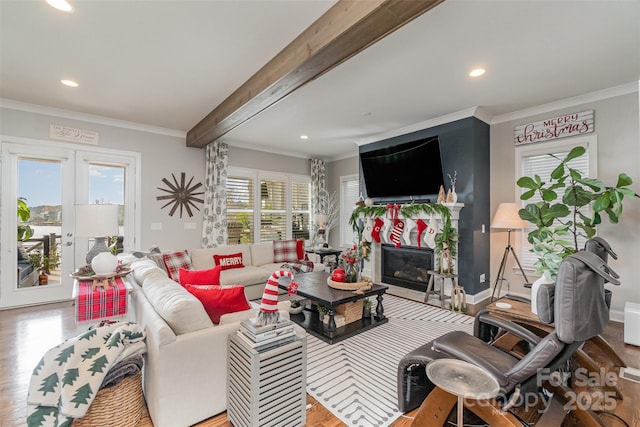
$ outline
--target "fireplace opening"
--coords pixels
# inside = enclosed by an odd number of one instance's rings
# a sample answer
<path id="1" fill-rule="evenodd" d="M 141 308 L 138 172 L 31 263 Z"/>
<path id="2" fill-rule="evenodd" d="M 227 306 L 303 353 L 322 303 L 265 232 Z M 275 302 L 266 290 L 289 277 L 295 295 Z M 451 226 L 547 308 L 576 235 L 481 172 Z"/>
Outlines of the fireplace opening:
<path id="1" fill-rule="evenodd" d="M 397 248 L 392 245 L 381 244 L 381 274 L 383 282 L 411 289 L 422 291 L 426 291 L 429 278 L 427 271 L 434 269 L 434 251 L 428 248 L 404 247 Z"/>

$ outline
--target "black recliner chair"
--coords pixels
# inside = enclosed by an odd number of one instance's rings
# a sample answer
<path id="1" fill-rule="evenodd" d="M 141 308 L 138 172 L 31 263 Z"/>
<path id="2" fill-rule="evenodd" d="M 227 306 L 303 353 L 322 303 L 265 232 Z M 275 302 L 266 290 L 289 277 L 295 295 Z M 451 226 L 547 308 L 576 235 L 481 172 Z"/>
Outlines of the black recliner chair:
<path id="1" fill-rule="evenodd" d="M 489 322 L 519 337 L 528 343 L 529 351 L 520 358 L 491 345 L 476 336 L 457 331 L 442 336 L 410 353 L 402 359 L 398 368 L 398 407 L 405 412 L 416 408 L 435 387 L 425 375 L 425 367 L 433 360 L 441 358 L 453 358 L 466 361 L 482 368 L 495 378 L 500 386 L 501 408 L 504 412 L 527 400 L 519 398 L 522 393 L 539 390 L 541 384 L 536 374 L 543 368 L 553 372 L 564 366 L 576 350 L 587 340 L 603 332 L 609 320 L 609 311 L 604 296 L 604 281 L 619 285 L 618 276 L 607 265 L 601 257 L 590 252 L 581 251 L 564 259 L 561 265 L 555 287 L 554 297 L 542 299 L 544 317 L 540 319 L 548 323 L 555 323 L 555 329 L 545 337 L 540 337 L 521 326 L 507 320 L 495 318 L 485 318 L 484 322 Z"/>

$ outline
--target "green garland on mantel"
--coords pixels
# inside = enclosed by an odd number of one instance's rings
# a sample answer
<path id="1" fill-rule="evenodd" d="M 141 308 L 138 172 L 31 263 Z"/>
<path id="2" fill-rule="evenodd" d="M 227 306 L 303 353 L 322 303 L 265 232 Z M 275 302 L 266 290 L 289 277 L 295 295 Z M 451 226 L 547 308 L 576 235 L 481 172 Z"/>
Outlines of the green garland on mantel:
<path id="1" fill-rule="evenodd" d="M 413 218 L 418 216 L 423 213 L 429 215 L 439 214 L 443 219 L 447 227 L 451 227 L 451 212 L 448 206 L 438 203 L 409 203 L 401 206 L 399 213 L 406 218 Z M 362 231 L 358 224 L 358 219 L 363 216 L 372 218 L 384 216 L 387 211 L 386 205 L 374 205 L 372 206 L 357 206 L 352 213 L 348 223 L 352 226 L 353 231 L 360 235 Z"/>

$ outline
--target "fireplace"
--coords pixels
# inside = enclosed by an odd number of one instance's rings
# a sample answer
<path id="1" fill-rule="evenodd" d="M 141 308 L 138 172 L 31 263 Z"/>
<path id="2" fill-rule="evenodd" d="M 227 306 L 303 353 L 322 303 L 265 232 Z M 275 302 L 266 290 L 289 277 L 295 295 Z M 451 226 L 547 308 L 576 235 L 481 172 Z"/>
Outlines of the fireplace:
<path id="1" fill-rule="evenodd" d="M 427 248 L 408 247 L 410 246 L 397 248 L 392 245 L 381 244 L 381 270 L 382 282 L 421 291 L 426 291 L 429 277 L 426 271 L 434 269 L 434 250 Z"/>

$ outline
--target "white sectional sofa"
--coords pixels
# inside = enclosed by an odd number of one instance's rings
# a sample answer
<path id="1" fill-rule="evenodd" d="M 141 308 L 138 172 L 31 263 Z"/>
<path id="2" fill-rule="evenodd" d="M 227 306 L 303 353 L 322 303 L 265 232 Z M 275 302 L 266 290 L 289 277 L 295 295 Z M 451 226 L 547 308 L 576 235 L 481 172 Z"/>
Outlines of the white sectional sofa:
<path id="1" fill-rule="evenodd" d="M 281 268 L 283 262 L 274 263 L 273 246 L 272 242 L 251 244 L 243 244 L 214 248 L 201 248 L 188 250 L 190 254 L 193 268 L 197 270 L 211 268 L 215 266 L 213 255 L 227 255 L 242 252 L 243 264 L 246 267 L 229 269 L 221 271 L 220 280 L 220 285 L 235 285 L 240 284 L 245 287 L 245 294 L 250 301 L 261 297 L 267 278 L 275 271 Z M 313 269 L 324 269 L 323 265 L 317 264 Z"/>
<path id="2" fill-rule="evenodd" d="M 142 259 L 131 262 L 133 285 L 132 300 L 136 321 L 147 329 L 147 351 L 143 373 L 143 387 L 148 410 L 155 427 L 174 427 L 191 425 L 227 410 L 227 362 L 228 336 L 238 330 L 240 321 L 258 315 L 257 304 L 252 304 L 253 309 L 223 315 L 217 325 L 213 324 L 199 300 L 180 285 L 168 277 L 166 272 L 150 259 Z M 283 263 L 273 263 L 272 243 L 237 245 L 213 249 L 190 249 L 193 269 L 205 269 L 214 267 L 213 254 L 224 255 L 242 252 L 244 268 L 229 269 L 221 272 L 221 285 L 244 285 L 246 297 L 250 300 L 259 298 L 271 273 L 281 267 Z M 278 304 L 282 315 L 288 317 L 289 301 L 282 301 Z M 302 329 L 298 327 L 298 333 L 305 334 Z"/>

